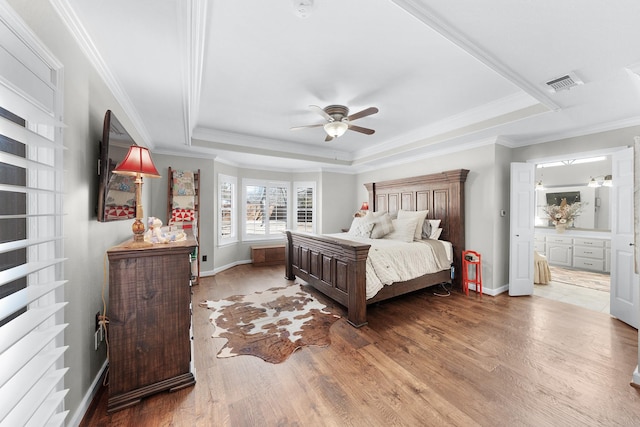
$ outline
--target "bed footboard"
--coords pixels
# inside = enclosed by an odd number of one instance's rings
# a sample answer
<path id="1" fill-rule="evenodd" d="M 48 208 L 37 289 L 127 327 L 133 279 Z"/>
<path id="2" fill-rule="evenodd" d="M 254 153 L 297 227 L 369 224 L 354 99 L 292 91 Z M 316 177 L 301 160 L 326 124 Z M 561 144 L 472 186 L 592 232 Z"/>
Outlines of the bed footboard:
<path id="1" fill-rule="evenodd" d="M 285 278 L 292 281 L 297 276 L 318 290 L 346 307 L 348 312 L 347 317 L 348 322 L 357 328 L 366 325 L 366 261 L 370 245 L 336 238 L 299 232 L 287 231 L 287 242 L 285 248 Z"/>

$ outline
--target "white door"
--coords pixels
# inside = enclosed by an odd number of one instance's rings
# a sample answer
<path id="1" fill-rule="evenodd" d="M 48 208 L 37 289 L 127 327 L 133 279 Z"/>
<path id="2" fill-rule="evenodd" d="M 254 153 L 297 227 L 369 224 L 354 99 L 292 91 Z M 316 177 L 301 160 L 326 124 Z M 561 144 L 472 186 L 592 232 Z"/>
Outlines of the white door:
<path id="1" fill-rule="evenodd" d="M 640 281 L 634 270 L 634 209 L 633 205 L 634 195 L 633 187 L 634 181 L 634 161 L 633 148 L 628 148 L 614 153 L 612 166 L 613 184 L 611 191 L 611 245 L 611 274 L 610 315 L 638 329 L 640 309 L 639 289 Z"/>
<path id="2" fill-rule="evenodd" d="M 535 170 L 535 165 L 531 163 L 511 163 L 510 218 L 510 249 L 509 272 L 509 296 L 532 295 L 534 287 L 534 257 L 533 253 L 534 247 L 534 216 L 535 208 L 534 204 Z"/>

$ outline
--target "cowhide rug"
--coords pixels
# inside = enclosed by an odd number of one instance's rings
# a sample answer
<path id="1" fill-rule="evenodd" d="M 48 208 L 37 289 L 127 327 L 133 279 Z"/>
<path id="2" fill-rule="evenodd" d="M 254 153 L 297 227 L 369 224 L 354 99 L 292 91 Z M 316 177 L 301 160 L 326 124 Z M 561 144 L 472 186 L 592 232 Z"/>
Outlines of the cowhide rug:
<path id="1" fill-rule="evenodd" d="M 225 299 L 201 302 L 200 306 L 214 310 L 209 319 L 215 328 L 213 337 L 227 338 L 227 342 L 217 355 L 218 359 L 240 355 L 253 355 L 272 363 L 281 363 L 299 348 L 309 345 L 327 346 L 330 344 L 329 329 L 339 317 L 325 310 L 325 306 L 298 285 L 274 288 L 248 295 L 236 295 Z"/>

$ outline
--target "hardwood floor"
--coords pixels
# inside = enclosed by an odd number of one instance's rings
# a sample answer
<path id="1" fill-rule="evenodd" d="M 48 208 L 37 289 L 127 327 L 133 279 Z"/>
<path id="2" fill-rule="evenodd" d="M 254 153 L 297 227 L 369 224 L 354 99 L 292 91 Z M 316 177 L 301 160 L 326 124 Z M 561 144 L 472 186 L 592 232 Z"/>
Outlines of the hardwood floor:
<path id="1" fill-rule="evenodd" d="M 199 301 L 252 292 L 290 283 L 283 278 L 283 267 L 255 267 L 243 265 L 202 280 L 194 287 L 193 310 L 196 386 L 173 393 L 161 393 L 143 400 L 139 405 L 108 415 L 106 411 L 107 393 L 102 390 L 87 413 L 81 426 L 413 426 L 623 426 L 640 425 L 640 391 L 629 384 L 638 359 L 637 331 L 605 314 L 538 297 L 510 297 L 506 294 L 478 299 L 472 293 L 467 298 L 458 289 L 448 297 L 435 296 L 432 288 L 369 307 L 369 325 L 360 329 L 350 327 L 344 318 L 334 324 L 331 331 L 332 345 L 326 348 L 309 347 L 299 350 L 282 364 L 272 365 L 250 355 L 217 360 L 216 354 L 222 343 L 211 338 L 212 327 L 208 320 L 209 310 L 196 306 Z M 334 308 L 344 313 L 343 309 L 328 301 Z"/>

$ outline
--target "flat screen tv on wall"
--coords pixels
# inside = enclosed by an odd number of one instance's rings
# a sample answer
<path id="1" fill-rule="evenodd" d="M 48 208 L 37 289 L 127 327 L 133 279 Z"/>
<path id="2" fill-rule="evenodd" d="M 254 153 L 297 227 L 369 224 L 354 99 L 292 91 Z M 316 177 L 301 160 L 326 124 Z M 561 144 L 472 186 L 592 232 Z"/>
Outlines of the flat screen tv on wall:
<path id="1" fill-rule="evenodd" d="M 131 219 L 135 218 L 135 211 L 136 207 L 134 178 L 126 175 L 113 174 L 113 170 L 125 157 L 131 145 L 136 145 L 132 138 L 113 113 L 108 109 L 104 117 L 102 141 L 100 143 L 100 155 L 98 163 L 99 182 L 97 208 L 97 220 L 101 222 Z"/>

